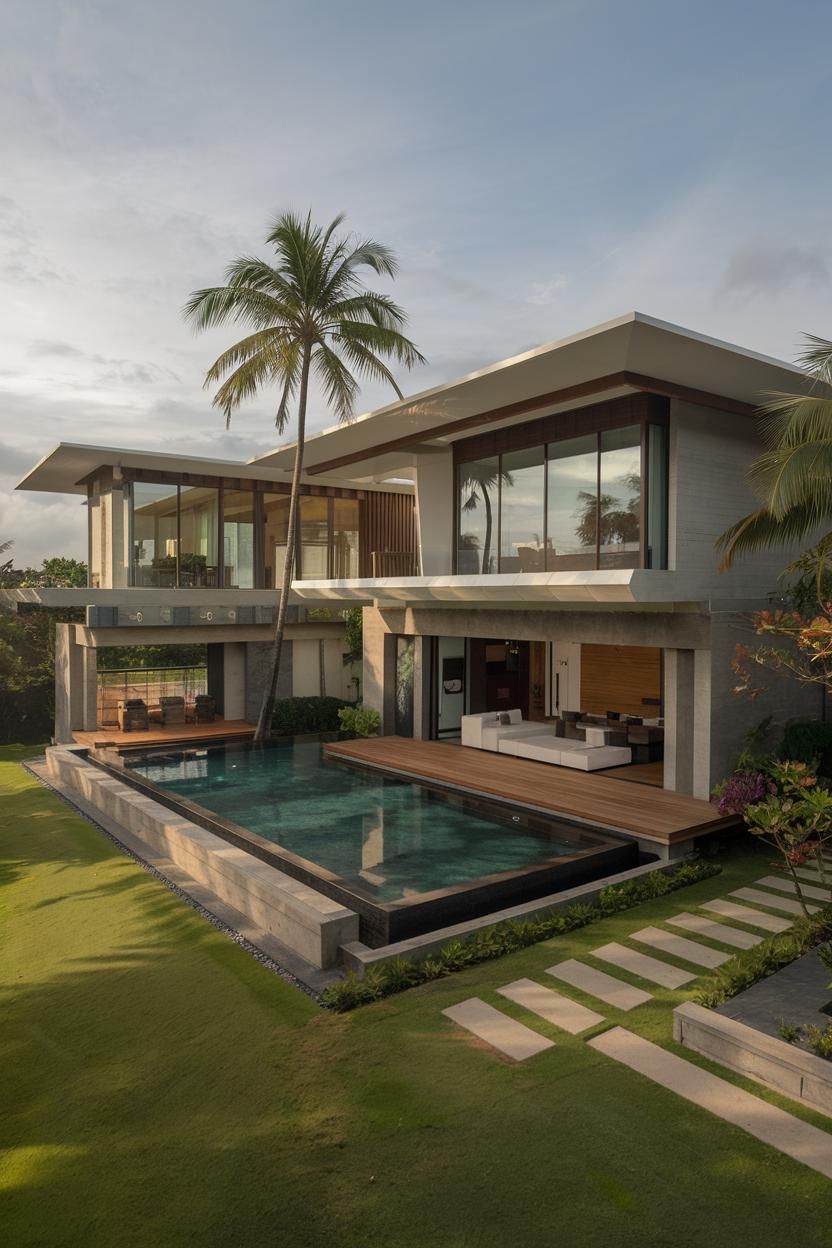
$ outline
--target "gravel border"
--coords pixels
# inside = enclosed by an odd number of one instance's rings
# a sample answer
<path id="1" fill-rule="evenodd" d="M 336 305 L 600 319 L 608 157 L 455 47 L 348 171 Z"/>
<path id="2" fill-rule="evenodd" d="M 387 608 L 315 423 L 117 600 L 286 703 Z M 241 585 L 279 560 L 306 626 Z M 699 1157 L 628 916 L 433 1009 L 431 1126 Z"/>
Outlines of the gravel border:
<path id="1" fill-rule="evenodd" d="M 318 992 L 283 967 L 270 956 L 235 929 L 223 921 L 131 848 L 125 844 L 36 772 L 29 764 L 42 761 L 42 757 L 21 761 L 21 765 L 39 784 L 92 826 L 125 855 L 211 924 L 216 929 L 243 949 L 266 970 L 302 991 L 324 1009 L 327 1008 Z"/>

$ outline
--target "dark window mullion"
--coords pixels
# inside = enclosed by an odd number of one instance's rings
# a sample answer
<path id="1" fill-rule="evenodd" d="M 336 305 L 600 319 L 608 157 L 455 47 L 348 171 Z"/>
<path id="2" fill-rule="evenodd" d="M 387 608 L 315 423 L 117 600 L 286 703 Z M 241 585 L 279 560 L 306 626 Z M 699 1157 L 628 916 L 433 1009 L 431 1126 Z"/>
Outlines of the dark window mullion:
<path id="1" fill-rule="evenodd" d="M 496 544 L 497 564 L 497 573 L 501 573 L 502 549 L 502 515 L 503 455 L 501 452 L 497 457 L 497 540 Z"/>
<path id="2" fill-rule="evenodd" d="M 600 568 L 601 522 L 601 475 L 602 435 L 600 431 L 596 434 L 597 443 L 596 448 L 597 461 L 596 484 L 596 570 Z"/>
<path id="3" fill-rule="evenodd" d="M 175 582 L 177 588 L 181 587 L 180 574 L 181 538 L 181 485 L 177 485 L 176 489 L 177 493 L 176 518 L 176 555 Z"/>

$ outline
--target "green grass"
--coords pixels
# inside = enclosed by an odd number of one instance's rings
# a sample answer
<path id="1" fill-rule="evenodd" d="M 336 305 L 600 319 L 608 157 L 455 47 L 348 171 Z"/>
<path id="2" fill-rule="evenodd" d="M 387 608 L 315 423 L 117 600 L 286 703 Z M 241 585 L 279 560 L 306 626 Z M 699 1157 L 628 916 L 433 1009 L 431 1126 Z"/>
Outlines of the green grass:
<path id="1" fill-rule="evenodd" d="M 451 1248 L 683 1245 L 780 1247 L 784 1242 L 822 1243 L 828 1234 L 829 1182 L 589 1049 L 583 1041 L 534 1022 L 557 1046 L 522 1066 L 503 1062 L 441 1018 L 441 1008 L 476 993 L 521 1018 L 524 1013 L 495 994 L 495 987 L 587 950 L 758 877 L 766 860 L 756 851 L 731 852 L 723 875 L 573 933 L 344 1015 L 329 1014 L 261 967 L 34 782 L 16 763 L 32 746 L 0 753 L 0 824 L 3 999 L 0 1219 L 5 1243 L 26 1245 L 288 1245 L 440 1245 Z M 626 1016 L 606 1008 L 608 1018 L 672 1048 L 670 1006 L 686 994 L 661 992 L 654 1002 Z M 830 1122 L 771 1094 L 761 1094 L 820 1126 Z"/>

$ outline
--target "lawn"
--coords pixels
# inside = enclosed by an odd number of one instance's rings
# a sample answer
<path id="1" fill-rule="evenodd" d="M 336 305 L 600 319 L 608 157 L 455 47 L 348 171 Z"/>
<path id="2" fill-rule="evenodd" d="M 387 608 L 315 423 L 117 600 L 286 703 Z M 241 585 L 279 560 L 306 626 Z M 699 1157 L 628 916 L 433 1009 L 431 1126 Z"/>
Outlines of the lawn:
<path id="1" fill-rule="evenodd" d="M 16 1245 L 187 1245 L 440 1245 L 447 1248 L 685 1245 L 779 1247 L 787 1241 L 816 1245 L 828 1241 L 828 1181 L 589 1049 L 585 1041 L 537 1024 L 557 1045 L 525 1065 L 508 1064 L 472 1042 L 440 1015 L 441 1008 L 476 994 L 523 1018 L 523 1012 L 494 994 L 496 986 L 583 952 L 759 876 L 766 857 L 748 849 L 725 855 L 726 874 L 571 934 L 346 1015 L 332 1015 L 256 963 L 33 780 L 17 763 L 32 747 L 0 752 L 0 828 L 3 1001 L 0 1221 L 5 1242 Z M 670 1046 L 670 1003 L 685 994 L 659 992 L 655 1002 L 625 1016 L 603 1006 L 608 1018 Z M 830 1122 L 771 1094 L 770 1100 L 823 1127 Z"/>

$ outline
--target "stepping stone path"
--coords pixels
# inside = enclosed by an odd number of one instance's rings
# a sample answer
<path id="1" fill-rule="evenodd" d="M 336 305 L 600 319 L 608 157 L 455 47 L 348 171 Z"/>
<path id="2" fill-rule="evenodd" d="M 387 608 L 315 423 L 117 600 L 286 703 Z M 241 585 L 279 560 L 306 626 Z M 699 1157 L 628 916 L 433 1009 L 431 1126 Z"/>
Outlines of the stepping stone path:
<path id="1" fill-rule="evenodd" d="M 800 916 L 804 916 L 804 910 L 800 902 L 766 893 L 754 888 L 741 888 L 733 891 L 730 895 L 744 901 L 752 902 L 758 905 L 765 905 L 777 910 Z M 807 905 L 806 909 L 811 913 L 817 913 L 820 907 Z"/>
<path id="2" fill-rule="evenodd" d="M 672 934 L 653 926 L 650 926 L 632 934 L 631 939 L 650 946 L 677 958 L 712 970 L 730 960 L 732 954 L 717 951 L 689 939 Z"/>
<path id="3" fill-rule="evenodd" d="M 789 893 L 796 894 L 797 888 L 793 880 L 772 876 L 766 876 L 755 882 L 759 885 Z M 801 891 L 805 897 L 821 900 L 829 906 L 830 902 L 829 889 L 801 883 Z"/>
<path id="4" fill-rule="evenodd" d="M 572 1034 L 576 1034 L 605 1021 L 603 1016 L 555 991 L 528 979 L 521 979 L 496 990 L 504 997 L 524 1007 L 549 1022 Z"/>
<path id="5" fill-rule="evenodd" d="M 764 937 L 697 915 L 682 912 L 666 920 L 668 924 L 674 926 L 739 949 L 748 949 L 762 942 Z"/>
<path id="6" fill-rule="evenodd" d="M 504 1014 L 500 1011 L 478 998 L 471 998 L 457 1005 L 444 1009 L 443 1014 L 505 1055 L 520 1062 L 554 1046 L 554 1042 Z"/>
<path id="7" fill-rule="evenodd" d="M 823 878 L 820 873 L 817 867 L 811 866 L 807 866 L 802 868 L 795 868 L 795 874 L 802 878 L 820 883 Z M 830 879 L 832 872 L 827 868 L 826 879 Z M 829 883 L 824 886 L 828 892 L 832 887 L 832 883 Z"/>
<path id="8" fill-rule="evenodd" d="M 607 962 L 642 978 L 666 988 L 675 989 L 696 978 L 695 974 L 688 972 L 649 956 L 633 951 L 618 943 L 612 942 L 591 951 L 592 956 Z"/>
<path id="9" fill-rule="evenodd" d="M 547 969 L 546 973 L 620 1010 L 628 1011 L 652 999 L 652 994 L 628 984 L 614 977 L 574 959 L 567 959 Z"/>
<path id="10" fill-rule="evenodd" d="M 623 1028 L 616 1027 L 588 1041 L 590 1047 L 746 1132 L 827 1177 L 832 1179 L 832 1136 L 807 1123 Z"/>
<path id="11" fill-rule="evenodd" d="M 710 902 L 703 902 L 701 908 L 706 909 L 727 918 L 760 928 L 770 933 L 778 933 L 788 930 L 791 926 L 791 922 L 778 916 L 767 914 L 758 910 L 726 900 L 717 899 Z"/>

